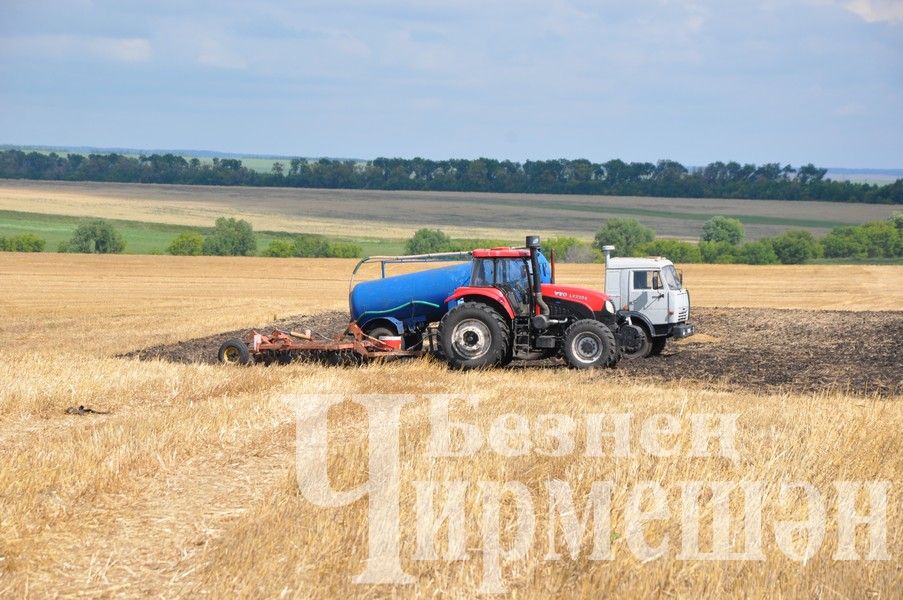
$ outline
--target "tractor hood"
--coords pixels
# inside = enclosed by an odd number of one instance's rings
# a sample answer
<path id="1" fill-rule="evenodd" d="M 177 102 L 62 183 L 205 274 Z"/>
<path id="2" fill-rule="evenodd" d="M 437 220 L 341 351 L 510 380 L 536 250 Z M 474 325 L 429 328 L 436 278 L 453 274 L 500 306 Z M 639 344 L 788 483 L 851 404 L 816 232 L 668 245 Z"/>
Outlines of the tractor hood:
<path id="1" fill-rule="evenodd" d="M 580 303 L 585 305 L 593 311 L 598 312 L 604 309 L 605 302 L 609 299 L 608 295 L 602 292 L 580 287 L 555 284 L 542 284 L 542 295 L 545 296 Z"/>

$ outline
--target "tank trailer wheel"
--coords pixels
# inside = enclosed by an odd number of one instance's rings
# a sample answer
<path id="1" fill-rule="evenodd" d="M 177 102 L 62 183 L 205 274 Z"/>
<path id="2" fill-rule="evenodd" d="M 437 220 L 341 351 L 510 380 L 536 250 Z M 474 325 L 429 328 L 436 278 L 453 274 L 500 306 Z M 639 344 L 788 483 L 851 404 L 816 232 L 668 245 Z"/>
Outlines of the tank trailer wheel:
<path id="1" fill-rule="evenodd" d="M 624 340 L 622 356 L 625 359 L 630 360 L 648 357 L 652 351 L 654 342 L 648 336 L 645 329 L 638 325 L 632 324 L 630 325 L 625 325 Z"/>
<path id="2" fill-rule="evenodd" d="M 650 356 L 657 356 L 661 354 L 664 349 L 666 345 L 667 339 L 666 337 L 657 337 L 653 338 L 651 346 Z"/>
<path id="3" fill-rule="evenodd" d="M 583 319 L 570 326 L 565 333 L 563 351 L 567 362 L 572 368 L 583 369 L 598 367 L 613 367 L 619 360 L 617 343 L 611 330 L 605 325 L 597 321 L 589 319 Z"/>
<path id="4" fill-rule="evenodd" d="M 384 336 L 393 336 L 398 335 L 392 331 L 388 328 L 383 326 L 378 326 L 366 331 L 365 330 L 365 334 L 371 337 L 378 339 Z"/>
<path id="5" fill-rule="evenodd" d="M 446 314 L 440 324 L 440 345 L 452 368 L 469 369 L 502 365 L 510 354 L 510 335 L 508 325 L 496 311 L 484 304 L 477 302 L 466 302 Z"/>
<path id="6" fill-rule="evenodd" d="M 218 354 L 218 358 L 221 363 L 231 364 L 250 365 L 252 361 L 248 347 L 242 340 L 236 339 L 231 339 L 221 344 Z"/>

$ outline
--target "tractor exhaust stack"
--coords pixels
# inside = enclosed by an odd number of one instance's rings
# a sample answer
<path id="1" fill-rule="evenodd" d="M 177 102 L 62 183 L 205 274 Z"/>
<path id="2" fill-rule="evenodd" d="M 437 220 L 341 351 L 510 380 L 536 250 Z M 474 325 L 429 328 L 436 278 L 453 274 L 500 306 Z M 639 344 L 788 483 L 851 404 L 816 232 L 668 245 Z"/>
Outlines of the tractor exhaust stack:
<path id="1" fill-rule="evenodd" d="M 541 286 L 542 286 L 541 275 L 539 265 L 538 253 L 540 246 L 540 240 L 539 236 L 526 236 L 526 245 L 530 252 L 531 267 L 533 272 L 533 286 L 535 303 L 540 310 L 540 315 L 547 316 L 551 313 L 547 304 L 543 301 Z"/>

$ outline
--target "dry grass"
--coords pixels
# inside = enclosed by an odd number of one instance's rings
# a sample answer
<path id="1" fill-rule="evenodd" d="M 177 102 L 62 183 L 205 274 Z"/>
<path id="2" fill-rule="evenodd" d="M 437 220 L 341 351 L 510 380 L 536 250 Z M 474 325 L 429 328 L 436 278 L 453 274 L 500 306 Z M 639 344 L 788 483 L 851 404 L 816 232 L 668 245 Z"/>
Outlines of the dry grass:
<path id="1" fill-rule="evenodd" d="M 319 597 L 400 595 L 470 597 L 478 585 L 481 569 L 476 496 L 468 495 L 468 562 L 412 561 L 413 480 L 520 480 L 532 491 L 537 511 L 537 541 L 529 558 L 504 568 L 512 591 L 519 596 L 749 596 L 890 597 L 901 589 L 901 437 L 902 399 L 879 400 L 843 395 L 768 395 L 733 391 L 716 385 L 611 383 L 603 373 L 579 373 L 563 369 L 456 373 L 426 361 L 344 369 L 305 365 L 244 369 L 112 359 L 116 352 L 267 321 L 274 316 L 344 307 L 349 261 L 148 257 L 94 257 L 0 254 L 0 302 L 4 343 L 0 363 L 0 597 L 99 596 Z M 680 522 L 672 518 L 650 532 L 650 539 L 667 532 L 672 538 L 670 556 L 641 565 L 618 538 L 612 562 L 544 561 L 546 516 L 542 482 L 554 478 L 568 479 L 579 498 L 594 479 L 615 481 L 613 528 L 622 535 L 625 492 L 636 480 L 654 480 L 670 487 L 682 480 L 766 480 L 765 562 L 707 563 L 677 561 Z M 290 391 L 349 393 L 414 393 L 419 399 L 402 414 L 402 563 L 418 582 L 409 588 L 377 588 L 350 584 L 366 553 L 365 503 L 334 509 L 315 508 L 300 496 L 293 480 L 294 417 L 275 397 Z M 433 461 L 423 456 L 429 430 L 424 393 L 480 393 L 482 406 L 471 418 L 483 427 L 501 413 L 584 415 L 591 412 L 633 412 L 637 421 L 656 413 L 739 412 L 739 460 L 653 457 L 642 453 L 627 459 L 534 456 L 504 459 L 485 449 L 472 458 Z M 763 268 L 709 266 L 684 270 L 696 303 L 857 308 L 865 297 L 873 309 L 900 306 L 899 285 L 875 286 L 874 279 L 899 283 L 901 267 L 842 267 Z M 891 562 L 833 562 L 837 531 L 831 484 L 835 479 L 894 481 L 889 510 Z M 776 482 L 806 479 L 824 493 L 830 510 L 825 545 L 806 566 L 788 560 L 777 548 L 767 526 L 777 520 L 803 516 L 776 506 Z M 332 485 L 345 490 L 364 479 L 366 443 L 360 410 L 347 403 L 331 412 Z M 570 266 L 559 271 L 561 281 L 602 281 L 588 267 Z M 70 416 L 63 409 L 80 404 L 113 411 L 108 415 Z M 53 346 L 39 350 L 22 345 L 40 342 Z M 680 501 L 671 494 L 672 512 Z"/>
<path id="2" fill-rule="evenodd" d="M 526 231 L 543 235 L 573 235 L 589 240 L 606 218 L 634 216 L 666 237 L 697 239 L 705 217 L 718 214 L 798 220 L 801 224 L 811 220 L 855 224 L 887 218 L 893 210 L 891 206 L 841 203 L 590 196 L 377 191 L 85 183 L 22 181 L 0 181 L 0 209 L 77 216 L 92 216 L 163 223 L 209 226 L 218 216 L 231 215 L 246 217 L 257 229 L 317 233 L 339 236 L 407 238 L 419 227 L 439 227 L 456 237 L 520 240 Z M 778 222 L 747 224 L 747 236 L 752 239 L 773 235 L 789 227 Z M 822 235 L 828 229 L 814 224 L 808 229 Z"/>

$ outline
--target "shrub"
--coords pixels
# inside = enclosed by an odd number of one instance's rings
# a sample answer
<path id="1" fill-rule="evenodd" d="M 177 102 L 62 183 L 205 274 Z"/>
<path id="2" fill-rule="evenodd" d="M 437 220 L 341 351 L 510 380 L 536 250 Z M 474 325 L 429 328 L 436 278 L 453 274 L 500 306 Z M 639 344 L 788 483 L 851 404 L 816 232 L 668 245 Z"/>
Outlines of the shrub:
<path id="1" fill-rule="evenodd" d="M 701 241 L 698 246 L 704 262 L 708 263 L 729 264 L 735 262 L 736 257 L 737 247 L 725 241 Z"/>
<path id="2" fill-rule="evenodd" d="M 45 240 L 33 234 L 25 233 L 6 239 L 0 237 L 0 251 L 21 252 L 42 252 L 47 244 Z"/>
<path id="3" fill-rule="evenodd" d="M 860 231 L 865 241 L 865 248 L 867 256 L 871 258 L 890 258 L 901 255 L 901 235 L 899 231 L 892 222 L 888 221 L 867 223 L 859 226 Z"/>
<path id="4" fill-rule="evenodd" d="M 194 256 L 201 255 L 203 251 L 204 239 L 202 235 L 196 232 L 183 232 L 176 237 L 168 246 L 166 252 L 171 255 Z"/>
<path id="5" fill-rule="evenodd" d="M 554 252 L 556 260 L 564 260 L 564 257 L 570 248 L 580 245 L 582 243 L 577 238 L 562 236 L 560 237 L 551 237 L 541 240 L 541 247 L 544 255 L 548 257 Z"/>
<path id="6" fill-rule="evenodd" d="M 903 236 L 903 212 L 894 212 L 892 216 L 889 219 L 889 220 Z"/>
<path id="7" fill-rule="evenodd" d="M 214 229 L 203 241 L 203 254 L 219 256 L 246 256 L 255 255 L 257 248 L 257 241 L 251 225 L 248 221 L 221 217 L 216 220 Z"/>
<path id="8" fill-rule="evenodd" d="M 595 235 L 593 246 L 601 251 L 604 245 L 615 245 L 613 256 L 633 256 L 637 246 L 654 241 L 655 232 L 634 219 L 609 219 Z"/>
<path id="9" fill-rule="evenodd" d="M 406 254 L 411 255 L 424 254 L 447 251 L 452 247 L 451 240 L 448 235 L 438 229 L 422 228 L 416 232 L 412 238 L 407 241 L 406 246 Z"/>
<path id="10" fill-rule="evenodd" d="M 293 255 L 297 257 L 330 257 L 330 246 L 328 241 L 321 236 L 308 234 L 302 234 L 295 237 L 293 251 Z"/>
<path id="11" fill-rule="evenodd" d="M 698 245 L 684 241 L 674 240 L 656 240 L 638 247 L 638 255 L 657 256 L 664 256 L 676 263 L 700 263 L 703 259 Z"/>
<path id="12" fill-rule="evenodd" d="M 100 219 L 83 223 L 78 226 L 69 242 L 60 244 L 60 251 L 65 252 L 88 253 L 97 253 L 102 254 L 123 252 L 125 248 L 125 242 L 120 234 L 109 222 Z"/>
<path id="13" fill-rule="evenodd" d="M 737 245 L 742 241 L 745 235 L 744 229 L 742 224 L 738 219 L 722 216 L 716 216 L 704 222 L 701 239 L 704 241 L 715 242 L 725 242 L 732 245 Z"/>
<path id="14" fill-rule="evenodd" d="M 808 231 L 800 230 L 788 230 L 772 240 L 771 243 L 774 253 L 782 264 L 800 264 L 817 257 L 821 255 L 821 248 L 815 238 Z"/>
<path id="15" fill-rule="evenodd" d="M 841 226 L 833 229 L 822 241 L 825 256 L 831 258 L 864 258 L 867 254 L 867 241 L 862 230 L 858 227 L 852 226 Z"/>
<path id="16" fill-rule="evenodd" d="M 749 242 L 741 246 L 738 250 L 735 258 L 736 262 L 755 265 L 770 264 L 774 264 L 779 262 L 779 257 L 775 250 L 771 240 L 764 239 L 753 242 Z"/>
<path id="17" fill-rule="evenodd" d="M 542 240 L 541 244 L 543 253 L 547 258 L 551 259 L 553 252 L 556 261 L 572 263 L 590 263 L 599 261 L 601 255 L 588 243 L 573 237 L 552 237 Z"/>
<path id="18" fill-rule="evenodd" d="M 363 250 L 361 246 L 357 244 L 349 242 L 335 242 L 330 245 L 329 256 L 337 258 L 357 258 L 363 255 Z"/>
<path id="19" fill-rule="evenodd" d="M 263 256 L 287 258 L 294 256 L 295 248 L 294 242 L 290 239 L 277 239 L 271 241 L 267 248 L 263 252 Z"/>
<path id="20" fill-rule="evenodd" d="M 569 248 L 561 260 L 567 263 L 596 263 L 604 260 L 603 254 L 587 243 L 580 243 Z"/>

